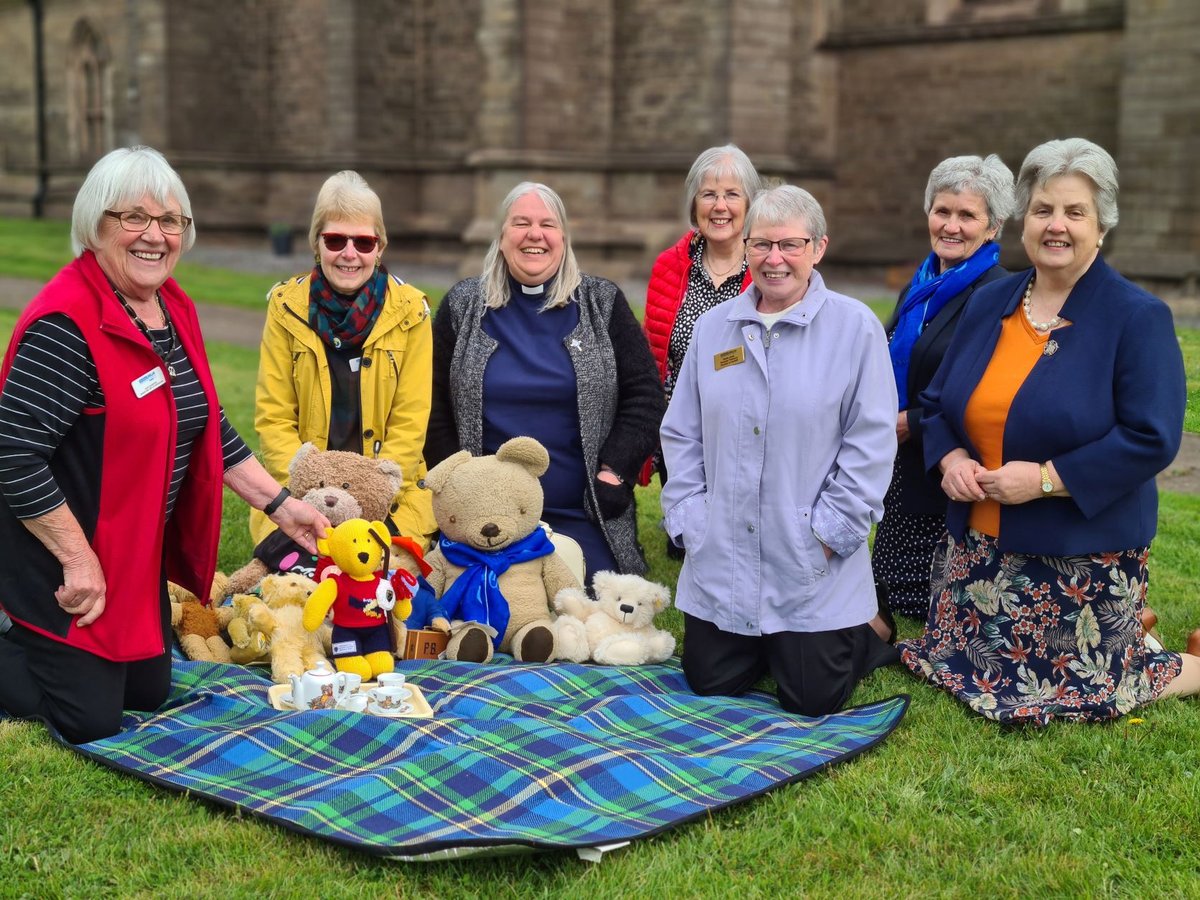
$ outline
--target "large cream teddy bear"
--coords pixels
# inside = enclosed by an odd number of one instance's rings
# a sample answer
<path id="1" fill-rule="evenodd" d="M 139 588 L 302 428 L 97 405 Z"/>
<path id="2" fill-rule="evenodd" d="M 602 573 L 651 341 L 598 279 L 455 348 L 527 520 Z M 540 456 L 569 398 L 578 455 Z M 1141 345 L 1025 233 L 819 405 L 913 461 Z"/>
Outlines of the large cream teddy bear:
<path id="1" fill-rule="evenodd" d="M 558 625 L 550 608 L 550 600 L 563 588 L 581 586 L 539 525 L 544 500 L 539 478 L 549 467 L 549 455 L 541 444 L 530 437 L 517 437 L 503 443 L 494 456 L 472 457 L 468 451 L 456 452 L 429 471 L 424 481 L 432 493 L 433 513 L 443 536 L 426 560 L 432 568 L 428 580 L 440 602 L 430 625 L 451 635 L 445 654 L 448 658 L 485 663 L 496 649 L 528 662 L 545 662 L 558 658 Z"/>
<path id="2" fill-rule="evenodd" d="M 319 450 L 309 441 L 302 445 L 289 465 L 288 487 L 293 495 L 323 512 L 334 527 L 350 519 L 385 520 L 396 507 L 396 498 L 403 484 L 402 472 L 398 464 L 389 459 L 372 459 L 352 452 Z M 276 530 L 266 537 L 255 549 L 253 561 L 229 576 L 229 593 L 246 593 L 254 589 L 265 575 L 275 572 L 293 572 L 315 579 L 316 560 Z"/>
<path id="3" fill-rule="evenodd" d="M 606 665 L 636 665 L 663 662 L 673 654 L 676 640 L 670 633 L 653 627 L 655 615 L 670 606 L 670 593 L 667 587 L 636 576 L 600 570 L 593 577 L 594 601 L 579 589 L 563 589 L 554 597 L 554 606 L 560 615 L 560 656 L 575 662 L 591 660 Z M 568 627 L 570 621 L 582 622 L 582 631 Z"/>

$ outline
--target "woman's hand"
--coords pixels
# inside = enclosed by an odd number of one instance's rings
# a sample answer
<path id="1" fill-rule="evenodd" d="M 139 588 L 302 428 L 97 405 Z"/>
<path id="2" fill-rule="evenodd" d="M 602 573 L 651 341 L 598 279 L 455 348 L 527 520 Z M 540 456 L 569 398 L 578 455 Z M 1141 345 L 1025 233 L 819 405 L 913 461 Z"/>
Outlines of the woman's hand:
<path id="1" fill-rule="evenodd" d="M 325 537 L 326 531 L 330 526 L 329 520 L 314 507 L 293 497 L 288 497 L 280 507 L 269 517 L 284 533 L 310 553 L 317 554 L 316 539 Z"/>
<path id="2" fill-rule="evenodd" d="M 910 438 L 911 434 L 909 427 L 908 414 L 908 410 L 901 410 L 898 415 L 897 420 L 896 431 L 898 444 L 903 444 Z"/>
<path id="3" fill-rule="evenodd" d="M 984 491 L 987 497 L 1006 505 L 1020 504 L 1041 498 L 1044 494 L 1041 485 L 1040 464 L 1023 461 L 1012 461 L 995 470 L 983 470 L 977 477 L 978 484 Z"/>
<path id="4" fill-rule="evenodd" d="M 623 514 L 633 501 L 633 489 L 613 470 L 607 466 L 601 466 L 595 477 L 595 492 L 601 517 L 605 520 L 613 519 Z"/>
<path id="5" fill-rule="evenodd" d="M 941 487 L 951 501 L 974 502 L 986 499 L 986 494 L 977 480 L 979 475 L 986 472 L 982 465 L 970 457 L 965 449 L 958 448 L 945 455 L 939 463 L 939 467 L 943 473 Z"/>
<path id="6" fill-rule="evenodd" d="M 63 584 L 55 592 L 55 599 L 65 612 L 78 617 L 76 623 L 77 627 L 86 627 L 96 620 L 104 611 L 106 603 L 106 581 L 97 555 L 87 546 L 77 557 L 63 564 Z"/>

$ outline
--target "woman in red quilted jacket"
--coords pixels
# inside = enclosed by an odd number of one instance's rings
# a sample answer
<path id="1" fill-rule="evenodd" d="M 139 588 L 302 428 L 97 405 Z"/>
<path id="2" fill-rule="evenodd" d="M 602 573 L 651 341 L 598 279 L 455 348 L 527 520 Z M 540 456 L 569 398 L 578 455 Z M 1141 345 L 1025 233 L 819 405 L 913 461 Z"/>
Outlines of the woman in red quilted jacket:
<path id="1" fill-rule="evenodd" d="M 645 308 L 644 327 L 669 400 L 697 319 L 703 313 L 742 292 L 751 280 L 743 248 L 743 225 L 749 205 L 762 186 L 760 177 L 747 155 L 732 143 L 703 151 L 695 160 L 685 182 L 685 207 L 692 228 L 658 257 L 651 271 Z M 660 452 L 644 466 L 640 482 L 645 485 L 656 468 L 664 484 L 667 476 Z M 668 555 L 681 557 L 682 551 L 667 540 Z"/>

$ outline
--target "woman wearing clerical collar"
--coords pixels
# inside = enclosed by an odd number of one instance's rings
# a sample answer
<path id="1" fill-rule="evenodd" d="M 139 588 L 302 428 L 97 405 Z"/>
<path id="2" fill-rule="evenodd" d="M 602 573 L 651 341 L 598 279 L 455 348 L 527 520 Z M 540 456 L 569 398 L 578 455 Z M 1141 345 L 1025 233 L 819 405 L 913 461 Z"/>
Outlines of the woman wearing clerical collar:
<path id="1" fill-rule="evenodd" d="M 494 453 L 507 439 L 522 435 L 534 437 L 550 451 L 550 467 L 542 479 L 545 498 L 543 517 L 553 530 L 575 539 L 582 547 L 588 573 L 604 569 L 641 574 L 646 568 L 637 539 L 633 487 L 640 466 L 653 449 L 664 404 L 662 388 L 645 337 L 620 289 L 610 281 L 581 273 L 572 246 L 565 208 L 560 197 L 546 185 L 523 181 L 500 204 L 497 234 L 485 258 L 483 275 L 460 282 L 445 297 L 435 318 L 433 397 L 425 455 L 430 466 L 463 448 L 477 455 Z"/>

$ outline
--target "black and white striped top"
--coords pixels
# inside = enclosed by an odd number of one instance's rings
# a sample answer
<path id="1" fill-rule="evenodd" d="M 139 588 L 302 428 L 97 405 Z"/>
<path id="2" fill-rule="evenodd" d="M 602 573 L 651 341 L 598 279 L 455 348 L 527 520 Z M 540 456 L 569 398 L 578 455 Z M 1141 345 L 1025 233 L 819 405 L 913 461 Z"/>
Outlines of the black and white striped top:
<path id="1" fill-rule="evenodd" d="M 105 403 L 96 368 L 85 340 L 77 326 L 64 314 L 51 314 L 31 324 L 22 337 L 0 399 L 0 490 L 13 513 L 22 520 L 44 515 L 66 501 L 47 464 L 63 438 L 85 409 L 102 409 Z M 165 514 L 169 519 L 190 460 L 194 442 L 206 424 L 207 408 L 200 382 L 182 346 L 176 341 L 169 360 L 177 375 L 171 385 L 178 417 L 175 459 Z M 246 460 L 253 454 L 222 412 L 220 420 L 223 464 L 226 471 Z M 173 341 L 169 327 L 148 332 L 163 353 Z"/>

